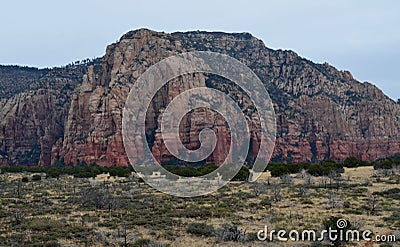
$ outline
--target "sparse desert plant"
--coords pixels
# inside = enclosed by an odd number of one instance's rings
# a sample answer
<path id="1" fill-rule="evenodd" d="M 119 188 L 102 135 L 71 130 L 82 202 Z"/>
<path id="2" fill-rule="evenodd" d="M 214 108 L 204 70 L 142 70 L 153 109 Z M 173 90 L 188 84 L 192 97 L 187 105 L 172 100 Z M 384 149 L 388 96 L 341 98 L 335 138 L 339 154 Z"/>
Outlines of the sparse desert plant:
<path id="1" fill-rule="evenodd" d="M 140 238 L 136 240 L 135 241 L 132 245 L 134 247 L 147 247 L 151 242 L 151 240 L 150 239 Z"/>
<path id="2" fill-rule="evenodd" d="M 10 210 L 10 215 L 13 221 L 14 225 L 19 225 L 23 222 L 26 217 L 26 213 L 24 211 L 21 207 L 17 207 Z"/>
<path id="3" fill-rule="evenodd" d="M 383 220 L 387 223 L 397 225 L 395 226 L 400 227 L 400 212 L 391 212 L 393 213 L 389 216 L 384 217 Z"/>
<path id="4" fill-rule="evenodd" d="M 310 174 L 306 172 L 305 172 L 303 176 L 304 184 L 306 185 L 310 185 L 314 184 L 314 180 L 315 180 L 313 176 Z"/>
<path id="5" fill-rule="evenodd" d="M 234 177 L 232 180 L 233 181 L 248 181 L 250 174 L 250 172 L 248 168 L 244 166 L 242 166 L 239 171 Z"/>
<path id="6" fill-rule="evenodd" d="M 297 188 L 298 192 L 298 196 L 302 198 L 308 197 L 310 195 L 309 188 L 306 186 L 301 186 Z"/>
<path id="7" fill-rule="evenodd" d="M 270 198 L 270 197 L 266 197 L 268 198 L 263 198 L 265 199 L 261 200 L 260 205 L 266 208 L 267 208 L 271 209 L 273 204 L 273 199 Z"/>
<path id="8" fill-rule="evenodd" d="M 288 184 L 292 183 L 293 179 L 291 175 L 287 174 L 280 177 L 282 183 L 284 184 Z"/>
<path id="9" fill-rule="evenodd" d="M 343 201 L 343 207 L 346 208 L 350 208 L 351 207 L 351 203 L 349 201 L 345 201 L 344 203 Z"/>
<path id="10" fill-rule="evenodd" d="M 132 245 L 128 245 L 128 246 L 137 247 L 169 247 L 169 245 L 167 244 L 158 243 L 146 238 L 140 238 L 136 240 Z"/>
<path id="11" fill-rule="evenodd" d="M 266 187 L 265 183 L 261 182 L 255 182 L 251 184 L 251 190 L 253 195 L 257 197 L 258 196 L 265 193 L 266 191 Z"/>
<path id="12" fill-rule="evenodd" d="M 372 181 L 368 178 L 367 178 L 363 181 L 362 186 L 372 186 L 373 185 Z"/>
<path id="13" fill-rule="evenodd" d="M 120 202 L 118 196 L 114 195 L 113 194 L 111 190 L 108 186 L 101 185 L 99 186 L 92 186 L 82 189 L 80 193 L 80 200 L 82 205 L 85 206 L 92 206 L 98 209 L 108 209 L 109 212 L 114 209 L 118 207 Z"/>
<path id="14" fill-rule="evenodd" d="M 343 204 L 341 197 L 335 192 L 329 192 L 327 200 L 327 206 L 329 209 L 333 209 L 340 208 L 344 205 Z"/>
<path id="15" fill-rule="evenodd" d="M 32 181 L 40 181 L 41 179 L 41 175 L 38 175 L 36 174 L 32 176 Z"/>
<path id="16" fill-rule="evenodd" d="M 283 195 L 282 194 L 280 185 L 274 184 L 272 184 L 271 187 L 272 199 L 276 202 L 278 202 L 282 200 L 283 199 Z"/>
<path id="17" fill-rule="evenodd" d="M 59 241 L 50 241 L 46 242 L 43 246 L 44 247 L 57 247 L 62 246 L 57 242 Z"/>
<path id="18" fill-rule="evenodd" d="M 88 170 L 101 174 L 110 168 L 84 166 L 74 167 L 66 166 L 55 169 L 63 171 L 58 178 L 43 179 L 39 182 L 22 183 L 21 178 L 26 176 L 33 181 L 33 174 L 47 174 L 47 168 L 37 168 L 27 167 L 30 171 L 21 170 L 19 174 L 10 174 L 7 169 L 18 171 L 15 167 L 4 169 L 5 174 L 0 174 L 0 210 L 1 226 L 0 243 L 7 246 L 43 246 L 47 243 L 55 245 L 65 239 L 72 244 L 91 246 L 134 246 L 135 239 L 149 239 L 145 244 L 135 246 L 166 246 L 190 237 L 196 239 L 200 245 L 209 245 L 216 241 L 237 241 L 238 243 L 226 242 L 217 244 L 224 246 L 249 246 L 258 243 L 249 241 L 256 240 L 255 229 L 250 226 L 268 223 L 276 228 L 289 229 L 295 224 L 308 229 L 317 229 L 325 215 L 340 214 L 351 221 L 352 228 L 360 228 L 354 220 L 363 221 L 362 229 L 379 228 L 381 232 L 400 227 L 398 211 L 399 207 L 400 190 L 396 183 L 396 175 L 385 176 L 379 174 L 382 180 L 369 187 L 364 186 L 363 181 L 371 178 L 372 167 L 347 169 L 344 178 L 351 177 L 347 186 L 337 188 L 337 182 L 332 179 L 333 191 L 329 186 L 329 180 L 327 176 L 315 178 L 316 183 L 307 183 L 305 171 L 292 177 L 293 181 L 290 185 L 280 183 L 279 178 L 264 174 L 257 182 L 262 188 L 254 188 L 252 183 L 230 183 L 216 192 L 201 198 L 179 198 L 158 193 L 145 183 L 139 184 L 138 179 L 110 177 L 99 175 L 96 179 L 74 178 L 75 172 Z M 370 195 L 377 197 L 375 214 L 383 217 L 374 217 L 371 221 L 367 215 L 371 215 L 371 205 L 366 205 Z M 209 235 L 207 228 L 218 222 L 232 222 L 237 222 L 214 227 L 215 234 Z M 206 224 L 197 227 L 198 233 L 188 229 L 192 223 Z M 328 206 L 329 196 L 332 201 L 333 208 Z M 320 182 L 323 177 L 326 181 L 326 187 Z M 126 235 L 124 228 L 123 222 L 126 222 Z M 251 233 L 245 232 L 248 226 Z M 239 224 L 237 220 L 241 220 L 243 224 Z M 12 232 L 13 238 L 8 237 Z M 124 238 L 129 235 L 126 242 Z"/>
<path id="19" fill-rule="evenodd" d="M 188 226 L 186 231 L 189 233 L 199 236 L 210 237 L 214 235 L 214 231 L 215 231 L 213 226 L 205 224 L 206 223 L 190 223 Z"/>
<path id="20" fill-rule="evenodd" d="M 59 229 L 63 229 L 65 227 L 64 226 L 60 221 L 54 220 L 50 218 L 46 217 L 41 217 L 37 218 L 33 218 L 29 219 L 25 222 L 25 227 L 31 230 L 36 231 L 55 231 Z"/>
<path id="21" fill-rule="evenodd" d="M 215 234 L 217 241 L 226 241 L 241 242 L 245 240 L 246 234 L 246 230 L 242 229 L 237 223 L 233 222 L 229 223 L 224 223 L 220 228 L 216 229 Z"/>
<path id="22" fill-rule="evenodd" d="M 244 239 L 248 242 L 258 241 L 259 240 L 256 232 L 250 232 L 246 234 L 246 239 Z"/>
<path id="23" fill-rule="evenodd" d="M 365 202 L 363 206 L 361 207 L 366 210 L 367 210 L 368 214 L 375 215 L 378 209 L 379 204 L 379 200 L 377 196 L 378 195 L 370 194 L 369 194 L 365 200 Z"/>
<path id="24" fill-rule="evenodd" d="M 344 160 L 343 165 L 344 167 L 353 168 L 351 167 L 367 166 L 371 164 L 367 161 L 360 160 L 354 157 L 349 157 Z"/>

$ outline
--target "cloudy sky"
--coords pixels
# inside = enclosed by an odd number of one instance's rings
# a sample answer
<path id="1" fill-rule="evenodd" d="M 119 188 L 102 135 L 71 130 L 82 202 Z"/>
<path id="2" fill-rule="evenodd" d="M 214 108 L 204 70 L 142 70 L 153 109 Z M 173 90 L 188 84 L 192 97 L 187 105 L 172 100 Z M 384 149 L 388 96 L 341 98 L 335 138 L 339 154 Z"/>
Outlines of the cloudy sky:
<path id="1" fill-rule="evenodd" d="M 47 0 L 25 1 L 2 1 L 0 19 L 1 23 L 0 56 L 0 64 L 15 64 L 42 67 L 52 67 L 66 64 L 73 61 L 104 55 L 106 45 L 117 40 L 125 32 L 142 27 L 165 32 L 196 30 L 236 32 L 249 32 L 262 39 L 268 47 L 276 49 L 290 49 L 302 56 L 317 62 L 327 62 L 341 69 L 350 70 L 357 80 L 373 82 L 393 99 L 400 98 L 400 33 L 399 29 L 400 17 L 400 1 L 350 0 L 311 0 L 241 1 L 237 0 L 225 1 L 182 1 L 171 0 L 167 1 L 153 1 L 149 0 L 135 1 L 76 0 L 62 1 Z"/>

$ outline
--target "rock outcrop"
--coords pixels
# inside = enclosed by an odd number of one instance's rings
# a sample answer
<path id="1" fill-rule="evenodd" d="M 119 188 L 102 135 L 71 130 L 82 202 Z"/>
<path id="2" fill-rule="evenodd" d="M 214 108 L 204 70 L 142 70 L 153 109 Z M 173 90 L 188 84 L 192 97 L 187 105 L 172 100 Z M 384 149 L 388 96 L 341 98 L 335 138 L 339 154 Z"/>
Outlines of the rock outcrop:
<path id="1" fill-rule="evenodd" d="M 11 165 L 15 164 L 30 165 L 47 165 L 51 164 L 51 155 L 53 146 L 64 134 L 64 123 L 67 118 L 70 102 L 70 98 L 75 87 L 81 83 L 83 75 L 86 73 L 86 65 L 77 65 L 63 68 L 47 69 L 40 69 L 12 66 L 0 66 L 0 73 L 0 115 L 0 164 Z"/>
<path id="2" fill-rule="evenodd" d="M 291 161 L 342 160 L 350 156 L 366 160 L 372 160 L 400 153 L 400 105 L 386 96 L 375 86 L 367 82 L 361 83 L 355 80 L 348 71 L 340 71 L 327 64 L 316 64 L 299 56 L 291 51 L 273 50 L 266 47 L 262 41 L 247 33 L 231 34 L 210 32 L 162 33 L 141 29 L 126 33 L 118 42 L 108 46 L 104 57 L 95 63 L 87 64 L 73 71 L 69 69 L 69 77 L 54 76 L 52 80 L 47 80 L 52 86 L 38 86 L 17 91 L 12 95 L 2 95 L 1 104 L 0 162 L 11 164 L 23 163 L 49 165 L 62 158 L 67 163 L 95 163 L 106 166 L 115 165 L 128 165 L 121 136 L 122 109 L 130 89 L 140 75 L 150 66 L 167 57 L 184 52 L 198 50 L 224 53 L 237 59 L 251 68 L 264 83 L 273 101 L 277 118 L 277 140 L 273 159 Z M 258 151 L 257 120 L 253 115 L 254 111 L 248 96 L 222 80 L 209 75 L 197 74 L 174 79 L 155 96 L 148 112 L 146 130 L 149 144 L 156 158 L 165 162 L 173 158 L 166 149 L 160 134 L 159 119 L 161 113 L 173 98 L 187 89 L 199 86 L 209 86 L 230 94 L 240 105 L 247 116 L 252 133 L 251 152 L 249 159 Z M 225 123 L 218 114 L 201 109 L 188 115 L 181 127 L 181 139 L 186 146 L 192 149 L 198 148 L 198 134 L 202 127 L 213 127 L 218 134 L 217 148 L 207 160 L 218 163 L 225 158 L 229 148 L 230 136 Z M 39 71 L 34 80 L 40 82 L 45 77 L 50 77 L 53 70 Z M 139 147 L 137 154 L 142 152 Z"/>

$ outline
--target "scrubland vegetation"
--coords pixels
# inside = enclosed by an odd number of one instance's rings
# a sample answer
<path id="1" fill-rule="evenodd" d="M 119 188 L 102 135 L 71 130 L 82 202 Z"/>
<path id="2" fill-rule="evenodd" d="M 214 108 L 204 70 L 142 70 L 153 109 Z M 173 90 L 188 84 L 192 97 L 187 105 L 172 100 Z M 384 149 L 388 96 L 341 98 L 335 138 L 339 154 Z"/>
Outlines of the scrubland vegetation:
<path id="1" fill-rule="evenodd" d="M 144 183 L 127 167 L 111 167 L 107 168 L 84 164 L 73 167 L 62 165 L 54 167 L 1 167 L 0 182 L 0 246 L 266 246 L 327 246 L 354 245 L 365 246 L 366 242 L 354 243 L 307 242 L 285 243 L 275 241 L 271 243 L 262 242 L 257 239 L 257 232 L 267 226 L 271 229 L 281 229 L 292 230 L 312 229 L 319 230 L 331 223 L 332 219 L 345 218 L 354 229 L 370 230 L 377 234 L 395 234 L 400 227 L 400 162 L 399 158 L 372 163 L 362 162 L 352 158 L 341 164 L 327 161 L 317 164 L 271 164 L 258 181 L 253 183 L 246 182 L 245 176 L 209 195 L 195 198 L 180 198 L 160 193 Z M 212 170 L 212 165 L 194 170 L 186 169 L 190 175 Z M 397 243 L 375 243 L 375 246 L 396 246 Z M 177 167 L 169 167 L 172 171 Z"/>

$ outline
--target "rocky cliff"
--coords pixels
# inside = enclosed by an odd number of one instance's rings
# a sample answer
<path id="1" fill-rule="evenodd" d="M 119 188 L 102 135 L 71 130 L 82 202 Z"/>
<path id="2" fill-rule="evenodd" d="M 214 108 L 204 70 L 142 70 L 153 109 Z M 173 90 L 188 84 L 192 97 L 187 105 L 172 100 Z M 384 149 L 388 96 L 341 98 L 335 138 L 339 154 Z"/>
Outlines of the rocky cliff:
<path id="1" fill-rule="evenodd" d="M 104 57 L 96 62 L 67 69 L 37 70 L 26 70 L 16 68 L 12 75 L 0 69 L 1 108 L 0 159 L 3 164 L 32 164 L 49 165 L 62 158 L 67 163 L 87 162 L 103 165 L 128 165 L 121 134 L 122 109 L 130 89 L 137 78 L 150 66 L 167 57 L 184 52 L 197 50 L 219 52 L 234 57 L 251 68 L 264 83 L 274 103 L 277 119 L 277 140 L 274 156 L 274 160 L 301 161 L 313 161 L 329 159 L 338 160 L 351 156 L 366 160 L 372 160 L 400 153 L 400 105 L 389 98 L 373 85 L 356 81 L 349 72 L 338 70 L 327 64 L 316 64 L 299 56 L 291 51 L 273 50 L 266 47 L 262 41 L 247 33 L 236 34 L 199 32 L 175 33 L 169 34 L 142 29 L 126 33 L 118 42 L 108 46 Z M 167 104 L 176 96 L 187 89 L 199 86 L 213 87 L 230 94 L 240 105 L 247 116 L 252 133 L 250 160 L 258 148 L 258 126 L 249 97 L 222 79 L 211 75 L 195 74 L 174 79 L 155 96 L 147 115 L 146 131 L 149 144 L 158 160 L 167 161 L 173 158 L 165 148 L 160 134 L 159 117 Z M 207 160 L 219 163 L 226 156 L 230 138 L 225 122 L 215 113 L 200 109 L 188 115 L 181 127 L 181 139 L 187 147 L 194 149 L 198 147 L 198 134 L 202 127 L 213 127 L 218 134 L 217 148 Z M 17 87 L 10 91 L 8 86 L 14 80 L 25 87 Z"/>
<path id="2" fill-rule="evenodd" d="M 0 165 L 12 165 L 16 164 L 29 165 L 49 165 L 51 162 L 51 153 L 53 145 L 64 136 L 64 127 L 70 105 L 70 99 L 74 89 L 82 83 L 82 78 L 87 71 L 87 64 L 63 67 L 62 68 L 46 69 L 41 69 L 13 66 L 0 66 Z"/>

